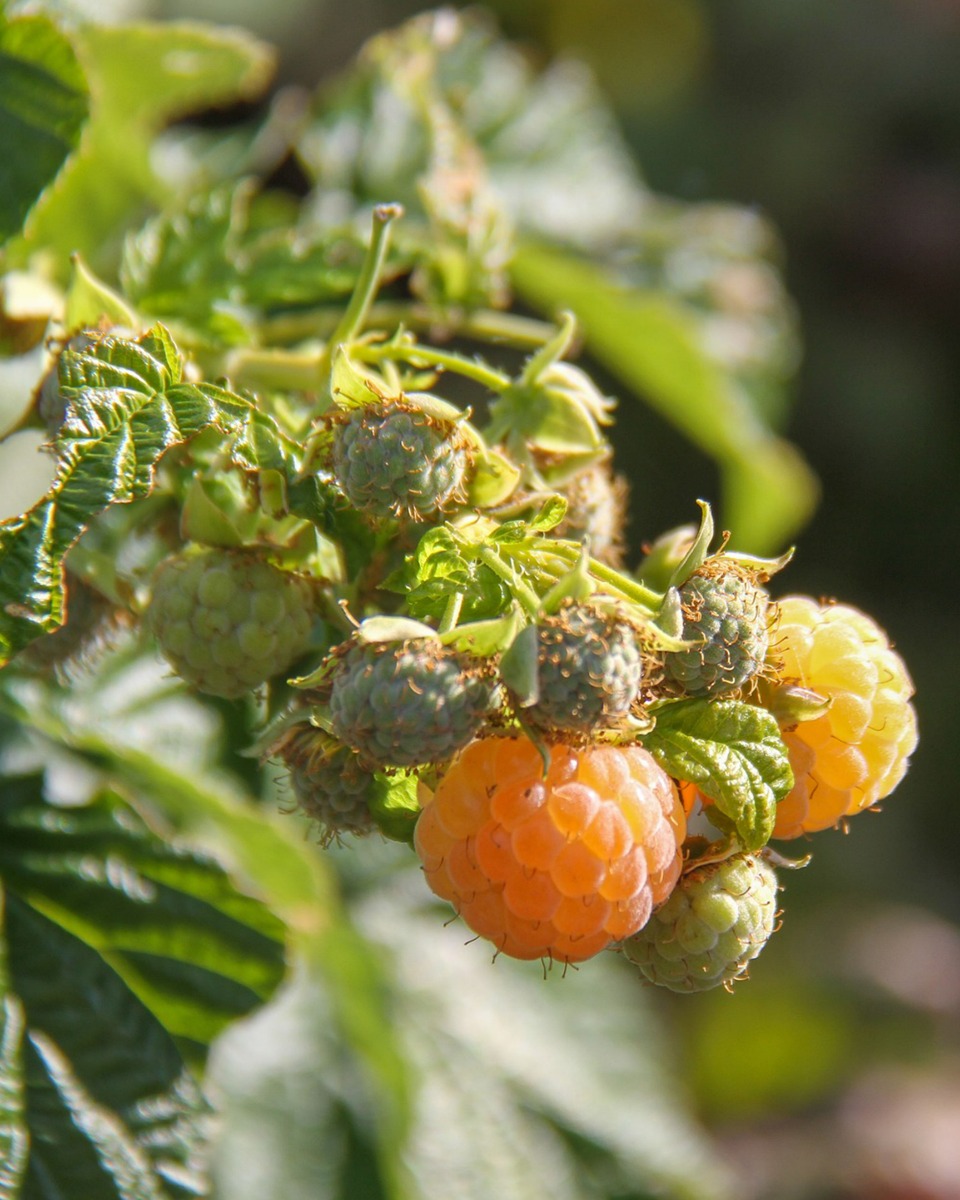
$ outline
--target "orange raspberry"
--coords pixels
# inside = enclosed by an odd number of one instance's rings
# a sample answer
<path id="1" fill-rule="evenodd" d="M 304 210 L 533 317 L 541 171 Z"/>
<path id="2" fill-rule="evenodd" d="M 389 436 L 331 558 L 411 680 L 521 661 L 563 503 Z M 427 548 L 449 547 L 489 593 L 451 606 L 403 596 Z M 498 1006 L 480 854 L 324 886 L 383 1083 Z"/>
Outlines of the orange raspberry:
<path id="1" fill-rule="evenodd" d="M 436 894 L 449 901 L 472 930 L 493 942 L 500 952 L 521 959 L 549 958 L 564 963 L 581 961 L 638 931 L 672 890 L 680 874 L 685 818 L 674 784 L 649 753 L 637 746 L 596 745 L 578 749 L 561 743 L 550 747 L 550 768 L 544 776 L 541 756 L 530 739 L 489 737 L 473 741 L 455 759 L 432 794 L 425 788 L 414 840 L 429 885 Z"/>
<path id="2" fill-rule="evenodd" d="M 885 632 L 869 617 L 846 604 L 822 605 L 808 597 L 792 596 L 780 600 L 773 650 L 780 663 L 780 677 L 824 696 L 831 704 L 823 716 L 782 729 L 795 777 L 795 787 L 778 806 L 774 838 L 790 838 L 833 826 L 890 794 L 903 777 L 918 737 L 915 711 L 910 702 L 914 689 L 904 662 L 890 646 Z"/>

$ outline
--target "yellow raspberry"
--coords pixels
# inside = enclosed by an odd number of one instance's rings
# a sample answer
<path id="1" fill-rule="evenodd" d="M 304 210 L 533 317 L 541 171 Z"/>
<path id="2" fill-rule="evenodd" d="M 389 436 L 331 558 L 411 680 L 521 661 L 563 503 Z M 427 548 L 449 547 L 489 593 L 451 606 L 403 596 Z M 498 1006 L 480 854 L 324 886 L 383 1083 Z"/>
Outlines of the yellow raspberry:
<path id="1" fill-rule="evenodd" d="M 822 605 L 805 596 L 790 596 L 778 601 L 778 617 L 772 637 L 772 652 L 778 661 L 780 680 L 810 689 L 831 701 L 823 716 L 782 728 L 795 778 L 795 787 L 778 806 L 774 838 L 790 838 L 830 827 L 889 795 L 902 778 L 918 739 L 915 711 L 910 701 L 915 689 L 902 659 L 891 647 L 884 631 L 868 616 L 845 604 Z"/>
<path id="2" fill-rule="evenodd" d="M 489 737 L 475 740 L 457 756 L 433 793 L 424 788 L 423 810 L 416 826 L 415 843 L 430 888 L 451 903 L 472 930 L 495 944 L 499 952 L 521 959 L 549 958 L 562 963 L 578 962 L 637 932 L 671 892 L 680 874 L 685 818 L 674 784 L 647 751 L 635 746 L 596 745 L 581 749 L 562 744 L 551 746 L 549 770 L 544 777 L 542 759 L 530 739 Z"/>

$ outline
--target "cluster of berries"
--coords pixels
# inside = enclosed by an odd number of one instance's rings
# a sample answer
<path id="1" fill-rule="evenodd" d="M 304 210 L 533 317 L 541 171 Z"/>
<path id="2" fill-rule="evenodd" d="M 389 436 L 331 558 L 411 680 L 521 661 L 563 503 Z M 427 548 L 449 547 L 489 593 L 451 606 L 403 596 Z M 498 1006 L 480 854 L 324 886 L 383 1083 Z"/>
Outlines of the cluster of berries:
<path id="1" fill-rule="evenodd" d="M 794 596 L 772 602 L 765 584 L 782 564 L 709 549 L 713 532 L 707 505 L 702 525 L 659 542 L 633 577 L 588 554 L 592 544 L 619 547 L 623 484 L 608 472 L 608 446 L 564 473 L 557 455 L 515 461 L 506 438 L 493 447 L 450 404 L 419 393 L 387 397 L 381 383 L 365 379 L 369 397 L 333 406 L 311 451 L 345 503 L 378 533 L 382 564 L 368 568 L 362 596 L 381 598 L 391 586 L 406 596 L 406 612 L 382 613 L 369 599 L 353 632 L 329 637 L 337 590 L 331 582 L 283 568 L 261 550 L 189 546 L 158 570 L 146 619 L 163 655 L 183 678 L 205 693 L 235 698 L 289 675 L 308 654 L 319 623 L 329 635 L 321 663 L 292 681 L 302 690 L 269 729 L 266 752 L 286 765 L 297 806 L 319 824 L 322 841 L 379 830 L 413 844 L 429 887 L 500 954 L 574 964 L 616 944 L 649 981 L 683 992 L 739 980 L 777 925 L 777 856 L 765 843 L 832 827 L 888 795 L 901 779 L 917 738 L 911 684 L 903 663 L 873 620 L 852 608 Z M 726 713 L 733 709 L 771 719 L 784 765 L 773 820 L 763 834 L 746 836 L 713 777 L 723 763 L 685 771 L 657 737 L 666 713 Z M 443 532 L 444 572 L 423 548 Z M 591 504 L 574 511 L 589 474 Z M 495 493 L 495 503 L 479 499 L 478 478 Z M 502 428 L 507 396 L 490 407 Z M 607 503 L 595 503 L 598 479 L 606 486 Z M 510 519 L 538 506 L 539 518 Z"/>

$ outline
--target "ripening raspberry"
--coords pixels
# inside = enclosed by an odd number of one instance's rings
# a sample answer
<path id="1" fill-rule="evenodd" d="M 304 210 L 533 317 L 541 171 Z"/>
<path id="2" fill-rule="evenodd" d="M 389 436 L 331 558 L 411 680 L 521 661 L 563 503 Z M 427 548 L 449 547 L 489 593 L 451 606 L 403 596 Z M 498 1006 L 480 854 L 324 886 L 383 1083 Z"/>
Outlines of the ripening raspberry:
<path id="1" fill-rule="evenodd" d="M 777 910 L 777 879 L 771 866 L 758 856 L 740 853 L 720 862 L 706 864 L 683 876 L 670 897 L 641 932 L 624 943 L 623 951 L 648 981 L 678 992 L 699 992 L 721 985 L 727 987 L 744 977 L 751 961 L 760 953 L 775 929 Z"/>
<path id="2" fill-rule="evenodd" d="M 432 794 L 426 791 L 414 841 L 429 885 L 436 894 L 450 901 L 469 927 L 509 956 L 524 959 L 548 958 L 565 963 L 581 961 L 638 931 L 670 893 L 680 875 L 685 819 L 674 784 L 647 751 L 635 746 L 595 745 L 581 749 L 562 744 L 552 745 L 547 775 L 536 747 L 525 736 L 474 740 L 454 761 Z"/>
<path id="3" fill-rule="evenodd" d="M 782 730 L 795 776 L 795 787 L 778 806 L 774 838 L 789 838 L 830 827 L 889 795 L 901 780 L 918 739 L 915 711 L 910 701 L 915 689 L 902 659 L 890 646 L 885 632 L 869 617 L 846 604 L 822 605 L 808 597 L 791 596 L 778 601 L 779 617 L 773 637 L 773 651 L 780 664 L 780 678 L 812 690 L 831 701 L 825 715 Z"/>
<path id="4" fill-rule="evenodd" d="M 362 835 L 369 833 L 375 828 L 369 805 L 375 781 L 373 775 L 362 767 L 354 754 L 305 719 L 292 725 L 270 752 L 289 768 L 293 795 L 300 812 L 318 823 L 321 844 L 325 845 L 345 834 Z"/>
<path id="5" fill-rule="evenodd" d="M 330 716 L 333 733 L 371 768 L 414 766 L 444 762 L 475 736 L 497 702 L 497 689 L 479 660 L 423 637 L 398 642 L 368 643 L 347 641 L 331 678 Z"/>

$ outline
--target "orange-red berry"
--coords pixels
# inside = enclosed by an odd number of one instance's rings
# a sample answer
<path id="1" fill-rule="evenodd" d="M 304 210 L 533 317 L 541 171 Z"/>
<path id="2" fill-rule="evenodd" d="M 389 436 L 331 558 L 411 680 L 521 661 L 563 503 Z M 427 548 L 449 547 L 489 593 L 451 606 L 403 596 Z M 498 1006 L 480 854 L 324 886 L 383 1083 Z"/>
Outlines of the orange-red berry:
<path id="1" fill-rule="evenodd" d="M 679 877 L 686 820 L 674 784 L 649 753 L 637 746 L 596 745 L 578 749 L 561 743 L 551 747 L 548 772 L 534 744 L 524 736 L 476 739 L 457 756 L 432 794 L 425 789 L 414 841 L 429 885 L 436 894 L 450 901 L 469 927 L 509 956 L 525 959 L 549 958 L 564 963 L 581 961 L 638 931 L 670 893 Z"/>

